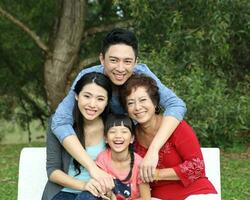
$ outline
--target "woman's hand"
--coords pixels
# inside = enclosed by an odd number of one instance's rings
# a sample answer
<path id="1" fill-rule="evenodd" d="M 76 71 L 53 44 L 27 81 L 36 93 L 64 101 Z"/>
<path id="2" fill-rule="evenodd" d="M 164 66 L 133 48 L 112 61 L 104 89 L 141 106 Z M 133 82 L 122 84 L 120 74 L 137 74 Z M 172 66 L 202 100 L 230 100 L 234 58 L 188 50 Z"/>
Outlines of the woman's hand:
<path id="1" fill-rule="evenodd" d="M 112 176 L 101 169 L 97 167 L 96 168 L 92 168 L 90 171 L 90 174 L 93 178 L 94 179 L 101 185 L 101 190 L 99 191 L 103 194 L 104 194 L 108 191 L 112 190 L 114 187 L 114 183 L 113 178 Z"/>
<path id="2" fill-rule="evenodd" d="M 143 182 L 152 182 L 154 181 L 154 177 L 155 171 L 159 158 L 158 151 L 154 151 L 149 149 L 147 152 L 140 165 L 140 176 Z"/>
<path id="3" fill-rule="evenodd" d="M 115 195 L 112 191 L 107 192 L 105 195 L 100 196 L 103 198 L 101 199 L 108 200 L 117 200 L 117 199 Z"/>
<path id="4" fill-rule="evenodd" d="M 100 183 L 94 179 L 90 179 L 85 185 L 84 190 L 88 191 L 94 195 L 94 196 L 99 197 L 100 197 L 101 191 L 102 190 L 101 187 Z"/>

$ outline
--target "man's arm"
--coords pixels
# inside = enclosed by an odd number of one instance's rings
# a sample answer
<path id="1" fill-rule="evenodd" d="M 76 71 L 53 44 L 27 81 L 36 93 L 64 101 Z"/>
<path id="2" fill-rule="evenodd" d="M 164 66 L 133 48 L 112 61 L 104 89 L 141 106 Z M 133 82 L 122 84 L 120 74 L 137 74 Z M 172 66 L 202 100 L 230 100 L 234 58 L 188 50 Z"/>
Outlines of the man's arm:
<path id="1" fill-rule="evenodd" d="M 76 133 L 75 132 L 72 126 L 73 126 L 73 116 L 72 116 L 74 105 L 75 99 L 75 95 L 74 88 L 77 82 L 84 74 L 92 72 L 98 72 L 103 73 L 103 67 L 100 65 L 82 70 L 78 75 L 74 81 L 71 88 L 70 89 L 68 94 L 58 106 L 53 117 L 52 116 L 52 121 L 51 128 L 53 132 L 59 140 L 62 143 L 65 138 L 70 135 L 74 135 Z"/>
<path id="2" fill-rule="evenodd" d="M 156 75 L 152 73 L 146 65 L 139 64 L 138 68 L 138 73 L 142 73 L 153 78 L 156 82 L 159 89 L 160 97 L 160 104 L 164 111 L 164 116 L 161 125 L 148 150 L 140 166 L 140 173 L 141 177 L 144 182 L 152 182 L 154 179 L 155 168 L 156 168 L 158 161 L 158 153 L 160 149 L 165 143 L 174 131 L 184 117 L 186 110 L 186 106 L 184 102 L 179 98 L 176 95 L 173 91 L 169 89 L 164 85 L 161 82 L 156 76 Z"/>
<path id="3" fill-rule="evenodd" d="M 163 84 L 161 82 L 153 72 L 151 72 L 147 65 L 143 64 L 137 64 L 134 71 L 136 72 L 134 73 L 142 73 L 154 79 L 156 82 L 159 89 L 160 99 L 160 105 L 164 111 L 164 116 L 171 116 L 175 118 L 179 121 L 183 121 L 182 120 L 186 112 L 186 106 L 182 99 L 179 98 L 173 91 L 168 88 Z"/>

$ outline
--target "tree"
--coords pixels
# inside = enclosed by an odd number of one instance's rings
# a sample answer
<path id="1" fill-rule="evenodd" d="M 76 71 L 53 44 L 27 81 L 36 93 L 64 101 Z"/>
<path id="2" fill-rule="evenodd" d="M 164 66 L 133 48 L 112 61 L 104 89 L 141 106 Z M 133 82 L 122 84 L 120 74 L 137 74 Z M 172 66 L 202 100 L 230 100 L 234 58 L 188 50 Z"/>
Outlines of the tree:
<path id="1" fill-rule="evenodd" d="M 98 62 L 98 50 L 100 46 L 96 45 L 104 33 L 116 27 L 128 27 L 132 22 L 124 19 L 127 19 L 119 13 L 120 8 L 111 1 L 60 0 L 56 1 L 56 5 L 45 0 L 40 2 L 37 7 L 37 1 L 23 2 L 21 6 L 18 2 L 16 7 L 6 1 L 6 8 L 17 10 L 18 16 L 24 19 L 27 17 L 26 23 L 23 22 L 0 5 L 0 14 L 5 25 L 7 20 L 13 24 L 7 26 L 14 25 L 24 33 L 21 33 L 23 37 L 28 37 L 33 43 L 31 48 L 33 52 L 39 52 L 37 56 L 40 60 L 39 64 L 42 69 L 38 70 L 33 68 L 35 72 L 43 73 L 43 78 L 39 77 L 39 81 L 35 84 L 32 79 L 27 85 L 27 76 L 31 74 L 25 76 L 25 72 L 28 73 L 23 63 L 13 62 L 10 55 L 13 48 L 6 52 L 6 47 L 0 46 L 3 53 L 1 56 L 5 61 L 3 69 L 5 74 L 9 73 L 12 80 L 18 79 L 17 84 L 10 89 L 11 82 L 8 85 L 6 81 L 2 80 L 5 85 L 4 91 L 8 93 L 1 95 L 6 97 L 0 105 L 9 107 L 11 103 L 15 113 L 17 105 L 17 99 L 12 99 L 10 104 L 6 104 L 6 101 L 14 91 L 18 91 L 14 96 L 21 99 L 22 105 L 18 105 L 28 118 L 25 122 L 38 117 L 42 121 L 49 116 L 49 113 L 53 112 L 66 93 L 68 88 L 71 84 L 72 80 L 81 69 L 94 63 Z M 35 24 L 39 18 L 39 14 L 47 20 L 54 21 L 45 25 L 41 37 L 36 31 L 29 27 L 31 25 L 38 31 L 42 24 L 38 28 Z M 18 78 L 18 65 L 22 70 L 22 76 Z M 19 53 L 16 60 L 23 60 Z M 37 94 L 35 91 L 38 87 L 41 94 Z M 25 14 L 20 14 L 23 8 Z M 48 13 L 48 17 L 44 15 L 43 12 Z M 34 88 L 28 91 L 29 86 Z M 30 18 L 36 16 L 35 20 Z M 51 15 L 54 11 L 55 16 Z"/>
<path id="2" fill-rule="evenodd" d="M 0 57 L 1 61 L 0 76 L 0 116 L 10 119 L 14 115 L 27 127 L 30 120 L 35 119 L 45 120 L 55 108 L 65 94 L 76 74 L 82 69 L 98 62 L 98 56 L 101 40 L 106 32 L 115 27 L 132 27 L 139 39 L 140 49 L 139 59 L 147 64 L 169 88 L 173 89 L 187 103 L 188 111 L 186 117 L 195 129 L 203 144 L 228 146 L 238 141 L 249 141 L 249 112 L 250 102 L 248 93 L 250 88 L 249 66 L 250 60 L 250 38 L 249 13 L 250 5 L 249 0 L 199 1 L 188 0 L 184 1 L 162 0 L 157 1 L 151 0 L 126 1 L 120 0 L 59 0 L 55 1 L 41 0 L 18 1 L 14 0 L 0 0 Z"/>

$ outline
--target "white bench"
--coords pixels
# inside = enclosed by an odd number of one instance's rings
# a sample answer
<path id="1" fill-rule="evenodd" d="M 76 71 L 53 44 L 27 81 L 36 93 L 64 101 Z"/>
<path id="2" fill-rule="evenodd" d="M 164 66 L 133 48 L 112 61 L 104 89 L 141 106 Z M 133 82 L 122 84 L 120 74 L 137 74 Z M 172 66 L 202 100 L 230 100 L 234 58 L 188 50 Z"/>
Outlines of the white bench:
<path id="1" fill-rule="evenodd" d="M 22 149 L 20 157 L 19 166 L 18 190 L 18 200 L 41 200 L 43 190 L 47 181 L 46 166 L 46 147 L 27 147 Z M 206 172 L 208 179 L 212 182 L 220 196 L 221 196 L 220 170 L 220 152 L 218 148 L 202 148 L 202 151 L 205 162 Z"/>

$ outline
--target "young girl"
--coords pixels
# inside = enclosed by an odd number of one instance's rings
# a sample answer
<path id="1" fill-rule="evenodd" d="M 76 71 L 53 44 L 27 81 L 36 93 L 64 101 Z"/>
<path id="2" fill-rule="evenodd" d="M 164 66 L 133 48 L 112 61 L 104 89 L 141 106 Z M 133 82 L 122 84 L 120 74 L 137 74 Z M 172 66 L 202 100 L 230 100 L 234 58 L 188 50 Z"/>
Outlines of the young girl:
<path id="1" fill-rule="evenodd" d="M 98 168 L 93 160 L 95 160 L 98 154 L 105 149 L 103 117 L 107 112 L 107 106 L 111 96 L 112 84 L 106 76 L 100 73 L 93 72 L 84 75 L 76 84 L 74 90 L 76 94 L 75 98 L 74 117 L 73 126 L 79 140 L 83 146 L 85 154 L 82 154 L 83 159 L 87 162 L 88 159 L 89 166 L 81 167 L 79 163 L 70 156 L 51 131 L 48 132 L 47 137 L 47 162 L 46 166 L 49 179 L 44 190 L 42 200 L 77 200 L 79 195 L 83 191 L 89 191 L 97 196 L 102 191 L 101 184 L 97 181 L 91 178 L 89 172 L 89 168 Z M 104 171 L 102 172 L 105 173 L 110 177 L 111 187 L 113 186 L 113 178 Z"/>
<path id="2" fill-rule="evenodd" d="M 99 154 L 96 161 L 97 165 L 104 170 L 110 174 L 114 177 L 115 186 L 112 191 L 108 192 L 105 196 L 109 199 L 114 200 L 147 200 L 151 198 L 149 185 L 146 183 L 142 183 L 139 177 L 139 165 L 142 159 L 140 156 L 133 151 L 134 132 L 132 120 L 128 116 L 124 115 L 118 115 L 110 114 L 107 118 L 104 131 L 108 148 L 104 151 Z M 91 198 L 83 195 L 81 199 L 89 199 Z"/>

